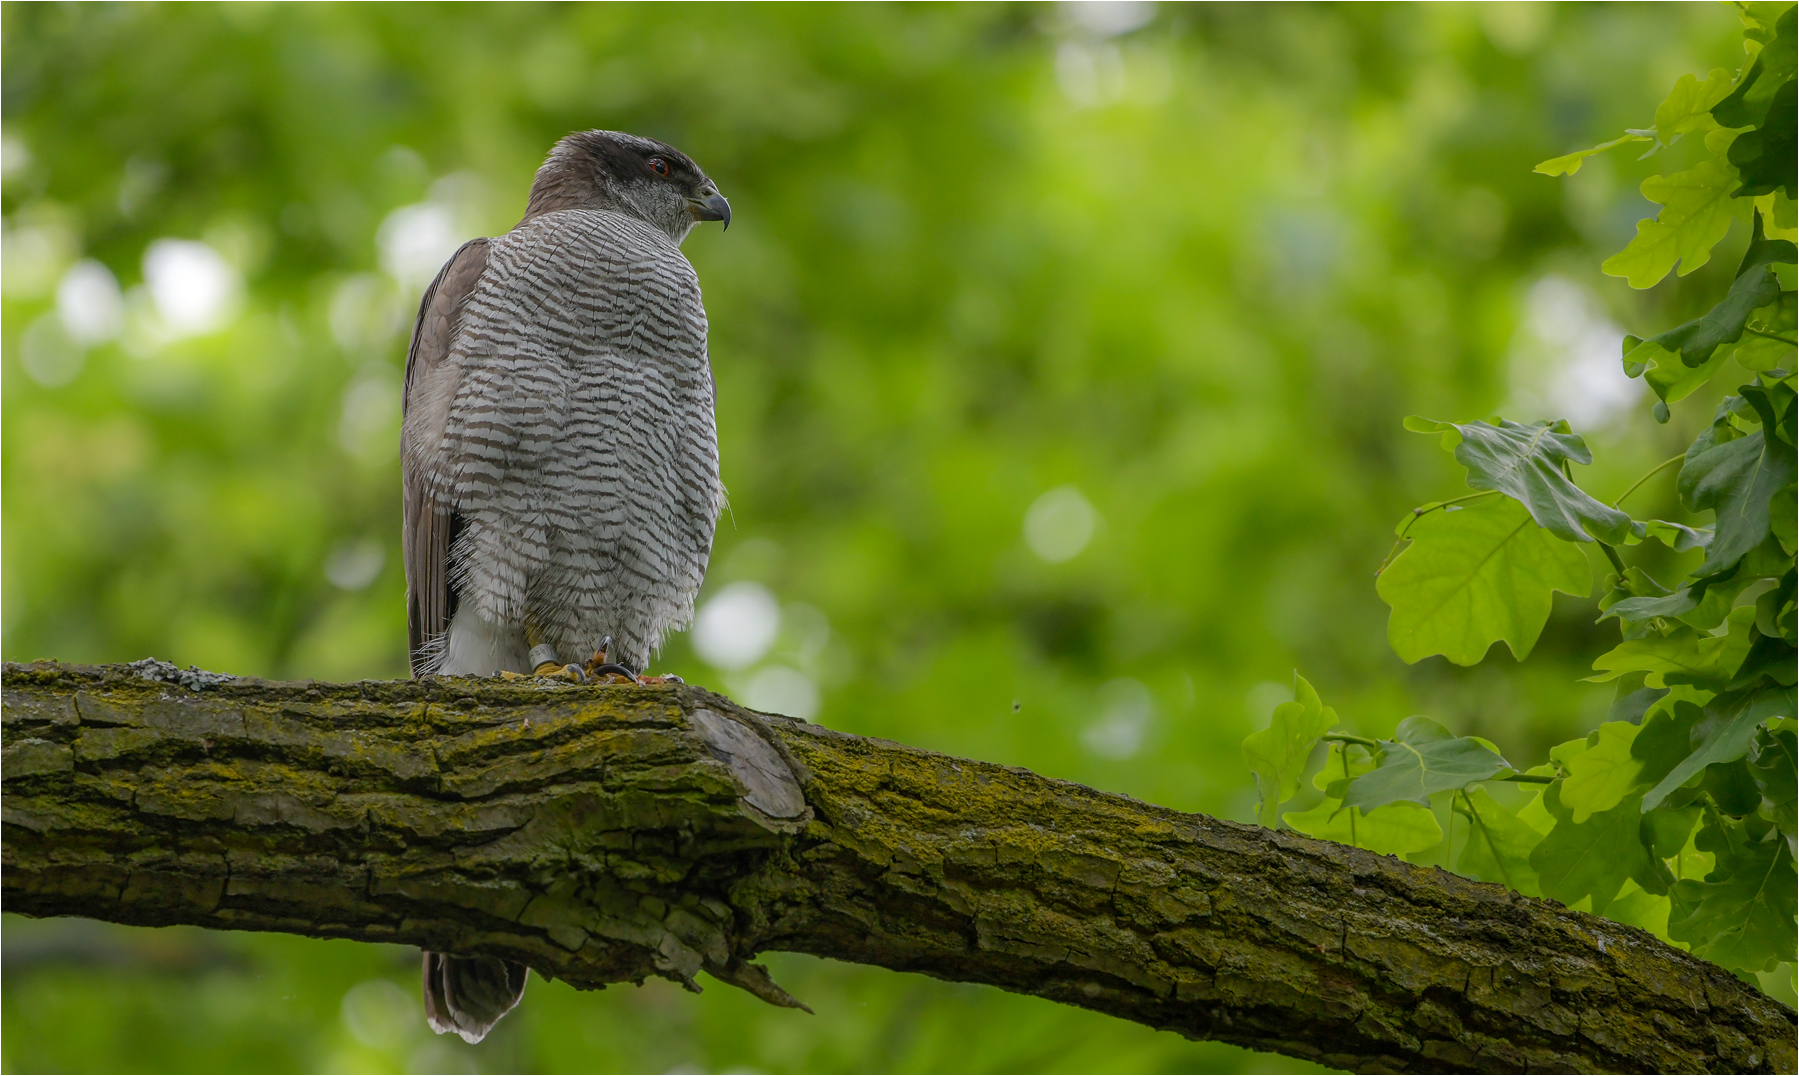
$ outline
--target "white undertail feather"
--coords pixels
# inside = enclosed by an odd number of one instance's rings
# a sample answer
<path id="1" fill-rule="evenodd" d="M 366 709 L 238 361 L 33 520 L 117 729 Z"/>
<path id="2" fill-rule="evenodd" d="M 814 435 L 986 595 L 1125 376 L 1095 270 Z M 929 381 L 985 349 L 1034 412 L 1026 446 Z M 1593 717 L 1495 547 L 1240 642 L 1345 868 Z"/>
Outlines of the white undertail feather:
<path id="1" fill-rule="evenodd" d="M 440 637 L 443 641 L 429 672 L 445 675 L 493 676 L 503 671 L 523 673 L 530 672 L 525 637 L 521 631 L 483 620 L 472 609 L 464 607 L 453 617 L 449 630 Z"/>

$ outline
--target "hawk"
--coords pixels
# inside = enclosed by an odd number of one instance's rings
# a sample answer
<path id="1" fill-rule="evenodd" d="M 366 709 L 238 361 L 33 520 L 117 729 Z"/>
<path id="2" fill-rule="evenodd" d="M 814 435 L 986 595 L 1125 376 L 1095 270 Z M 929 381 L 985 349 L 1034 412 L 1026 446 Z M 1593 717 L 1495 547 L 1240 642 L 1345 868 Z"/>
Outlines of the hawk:
<path id="1" fill-rule="evenodd" d="M 730 205 L 696 163 L 665 143 L 620 132 L 592 130 L 561 138 L 536 174 L 523 219 L 504 236 L 471 240 L 452 256 L 422 297 L 407 359 L 402 422 L 403 534 L 412 674 L 557 674 L 583 679 L 582 659 L 594 673 L 639 677 L 666 633 L 690 622 L 722 505 L 706 317 L 696 276 L 679 245 L 700 220 L 730 222 Z M 522 996 L 527 968 L 505 958 L 426 953 L 423 968 L 426 1011 L 431 1028 L 477 1043 Z"/>

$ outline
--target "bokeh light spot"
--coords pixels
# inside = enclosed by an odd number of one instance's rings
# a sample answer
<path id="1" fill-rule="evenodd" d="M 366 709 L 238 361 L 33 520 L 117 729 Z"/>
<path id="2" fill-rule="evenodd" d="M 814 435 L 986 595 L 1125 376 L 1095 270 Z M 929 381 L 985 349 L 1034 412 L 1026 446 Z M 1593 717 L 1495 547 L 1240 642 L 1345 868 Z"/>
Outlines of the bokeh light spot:
<path id="1" fill-rule="evenodd" d="M 1027 544 L 1037 556 L 1049 563 L 1059 563 L 1072 559 L 1085 549 L 1094 534 L 1098 520 L 1097 512 L 1079 490 L 1072 486 L 1063 486 L 1049 491 L 1038 498 L 1027 511 L 1024 522 L 1024 536 Z"/>
<path id="2" fill-rule="evenodd" d="M 20 342 L 20 361 L 27 375 L 42 386 L 54 388 L 68 384 L 78 376 L 84 363 L 84 351 L 77 341 L 72 338 L 59 318 L 46 314 L 32 323 L 24 333 Z"/>
<path id="3" fill-rule="evenodd" d="M 364 589 L 378 578 L 385 563 L 385 547 L 377 540 L 366 538 L 351 542 L 341 542 L 333 549 L 324 566 L 325 575 L 332 584 L 340 589 L 352 591 Z"/>
<path id="4" fill-rule="evenodd" d="M 57 313 L 70 337 L 79 344 L 89 347 L 114 339 L 121 330 L 124 314 L 124 298 L 117 279 L 106 266 L 92 259 L 82 259 L 65 272 L 57 288 Z"/>
<path id="5" fill-rule="evenodd" d="M 423 1023 L 422 1001 L 390 980 L 377 978 L 361 981 L 346 991 L 340 1006 L 340 1015 L 344 1025 L 354 1039 L 369 1049 L 383 1051 L 392 1050 L 415 1037 L 415 1028 Z"/>
<path id="6" fill-rule="evenodd" d="M 1118 678 L 1103 684 L 1098 694 L 1100 716 L 1081 733 L 1082 742 L 1093 753 L 1109 759 L 1123 759 L 1135 755 L 1141 748 L 1155 711 L 1153 696 L 1144 684 L 1132 678 Z"/>
<path id="7" fill-rule="evenodd" d="M 779 604 L 772 593 L 758 582 L 742 581 L 725 586 L 698 611 L 693 630 L 693 645 L 700 657 L 713 666 L 726 670 L 746 668 L 761 659 L 773 645 L 779 631 L 781 616 Z"/>
<path id="8" fill-rule="evenodd" d="M 742 697 L 744 704 L 755 710 L 809 720 L 818 712 L 820 700 L 817 686 L 813 680 L 798 670 L 786 666 L 774 665 L 758 671 L 744 686 Z"/>
<path id="9" fill-rule="evenodd" d="M 242 282 L 236 269 L 218 252 L 208 245 L 198 241 L 163 238 L 152 242 L 147 249 L 143 261 L 145 280 L 164 328 L 176 336 L 204 334 L 222 326 L 233 312 L 241 294 Z"/>

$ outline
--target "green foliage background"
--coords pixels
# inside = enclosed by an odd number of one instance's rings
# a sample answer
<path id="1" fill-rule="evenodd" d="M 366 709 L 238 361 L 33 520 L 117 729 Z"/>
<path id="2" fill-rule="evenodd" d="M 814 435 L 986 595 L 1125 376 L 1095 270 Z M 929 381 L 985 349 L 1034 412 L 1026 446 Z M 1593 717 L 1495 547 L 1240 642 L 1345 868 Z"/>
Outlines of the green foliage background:
<path id="1" fill-rule="evenodd" d="M 1709 156 L 1683 171 L 1646 178 L 1639 190 L 1664 207 L 1601 269 L 1642 289 L 1704 266 L 1735 220 L 1753 220 L 1752 237 L 1727 291 L 1710 311 L 1648 339 L 1624 335 L 1620 370 L 1655 390 L 1654 418 L 1724 372 L 1739 395 L 1727 394 L 1690 448 L 1648 470 L 1608 506 L 1575 484 L 1574 465 L 1592 466 L 1592 450 L 1566 420 L 1447 422 L 1409 415 L 1406 429 L 1439 436 L 1478 492 L 1416 507 L 1402 518 L 1376 590 L 1393 609 L 1388 639 L 1408 663 L 1434 655 L 1473 666 L 1502 638 L 1518 660 L 1529 654 L 1553 607 L 1553 592 L 1586 596 L 1592 581 L 1582 542 L 1596 547 L 1611 565 L 1597 608 L 1620 621 L 1621 643 L 1595 660 L 1593 681 L 1617 681 L 1610 719 L 1593 732 L 1552 747 L 1548 762 L 1517 770 L 1488 739 L 1457 735 L 1424 715 L 1406 718 L 1388 741 L 1332 729 L 1338 717 L 1297 674 L 1295 700 L 1275 708 L 1269 727 L 1246 736 L 1243 754 L 1258 783 L 1258 822 L 1271 826 L 1321 743 L 1328 752 L 1312 783 L 1326 799 L 1284 819 L 1295 830 L 1433 864 L 1647 929 L 1792 999 L 1795 944 L 1794 585 L 1795 244 L 1794 71 L 1799 44 L 1793 0 L 1733 4 L 1745 28 L 1742 68 L 1681 77 L 1645 129 L 1536 165 L 1543 175 L 1576 174 L 1590 156 L 1624 145 L 1654 142 L 1644 160 L 1688 135 L 1701 135 Z M 1714 515 L 1709 529 L 1663 520 L 1636 521 L 1620 507 L 1627 497 L 1679 463 L 1673 482 L 1686 509 Z M 1687 576 L 1670 589 L 1623 555 L 1652 537 Z M 1454 856 L 1456 815 L 1464 818 L 1462 855 Z"/>
<path id="2" fill-rule="evenodd" d="M 663 137 L 695 156 L 733 201 L 734 227 L 688 240 L 711 316 L 724 475 L 731 494 L 707 589 L 754 580 L 786 603 L 783 637 L 758 669 L 712 670 L 678 637 L 662 666 L 735 693 L 778 664 L 818 685 L 824 724 L 1038 770 L 1187 810 L 1254 819 L 1238 746 L 1305 672 L 1347 729 L 1385 739 L 1414 712 L 1533 760 L 1605 719 L 1612 688 L 1577 682 L 1618 636 L 1561 595 L 1527 666 L 1500 648 L 1474 669 L 1394 657 L 1373 583 L 1399 513 L 1461 482 L 1454 460 L 1400 426 L 1403 416 L 1555 418 L 1584 339 L 1604 334 L 1611 380 L 1622 326 L 1659 333 L 1709 309 L 1750 238 L 1738 222 L 1709 265 L 1640 293 L 1596 270 L 1655 209 L 1636 185 L 1706 156 L 1694 138 L 1645 163 L 1614 151 L 1555 181 L 1531 165 L 1637 123 L 1679 75 L 1740 66 L 1740 26 L 1722 5 L 1165 7 L 1134 28 L 1117 14 L 1063 7 L 11 5 L 0 7 L 4 91 L 3 656 L 104 662 L 155 656 L 243 674 L 344 679 L 406 673 L 398 554 L 397 387 L 416 284 L 383 272 L 377 235 L 395 209 L 437 203 L 470 235 L 507 229 L 546 147 L 571 128 L 610 126 Z M 1294 1062 L 1176 1038 L 1046 1003 L 889 973 L 776 955 L 776 975 L 820 1015 L 776 1011 L 720 985 L 695 998 L 657 984 L 584 995 L 544 982 L 475 1050 L 423 1033 L 408 952 L 292 938 L 117 930 L 7 918 L 2 1063 L 7 1070 L 1291 1070 Z M 145 250 L 160 237 L 207 241 L 243 280 L 237 313 L 215 332 L 171 338 L 143 287 Z M 1710 395 L 1695 394 L 1662 427 L 1633 399 L 1580 429 L 1598 451 L 1581 484 L 1605 502 L 1710 425 Z M 98 259 L 126 289 L 123 335 L 82 352 L 53 336 L 57 284 L 77 258 Z M 1022 522 L 1044 493 L 1072 485 L 1097 514 L 1091 542 L 1056 564 L 1032 552 Z M 1633 495 L 1639 517 L 1694 522 L 1665 480 Z"/>

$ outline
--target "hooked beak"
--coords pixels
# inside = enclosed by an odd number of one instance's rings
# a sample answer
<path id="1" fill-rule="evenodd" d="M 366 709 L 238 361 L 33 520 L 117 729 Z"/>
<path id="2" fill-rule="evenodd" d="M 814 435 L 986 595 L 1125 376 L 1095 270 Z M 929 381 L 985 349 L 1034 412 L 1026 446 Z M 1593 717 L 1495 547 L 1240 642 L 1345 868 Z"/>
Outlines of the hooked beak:
<path id="1" fill-rule="evenodd" d="M 715 191 L 703 199 L 689 199 L 690 209 L 699 221 L 722 221 L 727 231 L 731 218 L 731 209 L 727 200 Z"/>

